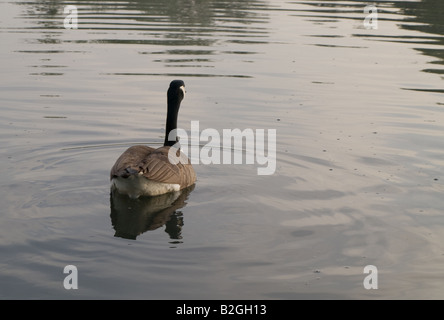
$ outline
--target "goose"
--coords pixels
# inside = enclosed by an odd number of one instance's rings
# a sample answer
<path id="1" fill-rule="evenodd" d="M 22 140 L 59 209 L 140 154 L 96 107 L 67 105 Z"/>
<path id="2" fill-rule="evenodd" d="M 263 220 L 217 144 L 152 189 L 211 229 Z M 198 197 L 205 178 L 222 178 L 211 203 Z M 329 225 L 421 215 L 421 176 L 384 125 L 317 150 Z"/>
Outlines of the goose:
<path id="1" fill-rule="evenodd" d="M 189 160 L 180 150 L 174 150 L 181 160 L 176 164 L 170 163 L 168 155 L 170 149 L 178 140 L 173 130 L 177 129 L 177 122 L 180 105 L 185 95 L 185 83 L 181 80 L 173 80 L 170 84 L 167 93 L 167 110 L 166 127 L 164 145 L 156 149 L 143 145 L 137 145 L 129 147 L 116 161 L 110 172 L 111 190 L 116 190 L 121 194 L 125 194 L 134 199 L 143 196 L 155 196 L 172 192 L 177 192 L 194 184 L 196 180 L 196 174 Z M 169 139 L 171 132 L 173 139 Z"/>

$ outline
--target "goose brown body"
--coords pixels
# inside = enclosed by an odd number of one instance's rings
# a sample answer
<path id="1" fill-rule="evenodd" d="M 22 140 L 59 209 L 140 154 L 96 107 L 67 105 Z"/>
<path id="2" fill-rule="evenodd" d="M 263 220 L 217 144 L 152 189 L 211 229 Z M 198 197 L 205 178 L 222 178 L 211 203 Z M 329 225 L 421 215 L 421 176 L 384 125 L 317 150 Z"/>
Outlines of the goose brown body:
<path id="1" fill-rule="evenodd" d="M 142 145 L 138 145 L 130 147 L 118 158 L 110 172 L 111 188 L 115 189 L 120 193 L 129 195 L 132 199 L 141 196 L 154 196 L 170 192 L 178 191 L 194 184 L 196 180 L 196 174 L 188 158 L 179 150 L 173 146 L 177 139 L 168 140 L 171 131 L 177 128 L 177 115 L 179 107 L 184 95 L 184 83 L 180 80 L 174 80 L 170 85 L 168 92 L 168 109 L 165 141 L 164 146 L 157 149 Z M 176 165 L 169 160 L 168 154 L 171 148 L 181 160 Z"/>

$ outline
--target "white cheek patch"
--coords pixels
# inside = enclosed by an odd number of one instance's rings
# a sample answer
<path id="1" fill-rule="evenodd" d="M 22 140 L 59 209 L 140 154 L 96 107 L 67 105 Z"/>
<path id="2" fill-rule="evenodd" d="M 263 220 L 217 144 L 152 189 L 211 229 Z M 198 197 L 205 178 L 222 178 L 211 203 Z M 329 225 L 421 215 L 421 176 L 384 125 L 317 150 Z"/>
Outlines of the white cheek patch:
<path id="1" fill-rule="evenodd" d="M 180 86 L 181 91 L 182 89 L 183 95 L 185 98 L 186 91 L 184 86 Z"/>

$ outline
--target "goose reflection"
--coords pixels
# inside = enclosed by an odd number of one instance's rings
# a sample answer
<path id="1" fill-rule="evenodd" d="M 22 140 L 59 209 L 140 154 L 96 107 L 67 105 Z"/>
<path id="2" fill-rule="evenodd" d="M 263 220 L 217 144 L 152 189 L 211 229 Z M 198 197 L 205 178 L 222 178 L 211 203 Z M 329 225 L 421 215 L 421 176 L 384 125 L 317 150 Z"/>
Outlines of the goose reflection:
<path id="1" fill-rule="evenodd" d="M 178 210 L 185 206 L 190 192 L 194 189 L 194 185 L 177 192 L 165 194 L 153 197 L 141 197 L 137 199 L 132 199 L 125 195 L 120 194 L 116 191 L 112 191 L 110 195 L 111 218 L 111 222 L 115 232 L 114 236 L 122 238 L 135 240 L 141 234 L 150 230 L 155 230 L 165 225 L 165 230 L 169 235 L 170 239 L 174 240 L 178 240 L 182 239 L 181 233 L 183 224 L 183 220 L 182 213 Z"/>

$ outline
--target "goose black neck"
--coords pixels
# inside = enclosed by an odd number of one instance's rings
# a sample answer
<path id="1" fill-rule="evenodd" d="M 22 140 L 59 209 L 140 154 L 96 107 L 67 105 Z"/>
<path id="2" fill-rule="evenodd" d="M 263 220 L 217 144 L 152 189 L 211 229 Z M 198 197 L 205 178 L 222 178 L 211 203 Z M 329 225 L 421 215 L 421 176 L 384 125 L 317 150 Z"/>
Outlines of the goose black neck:
<path id="1" fill-rule="evenodd" d="M 181 100 L 176 96 L 172 96 L 169 92 L 168 95 L 168 107 L 166 123 L 166 130 L 165 135 L 164 146 L 172 146 L 178 141 L 176 133 L 172 134 L 171 138 L 169 136 L 171 132 L 172 131 L 176 129 L 177 129 L 177 122 L 180 105 Z"/>

